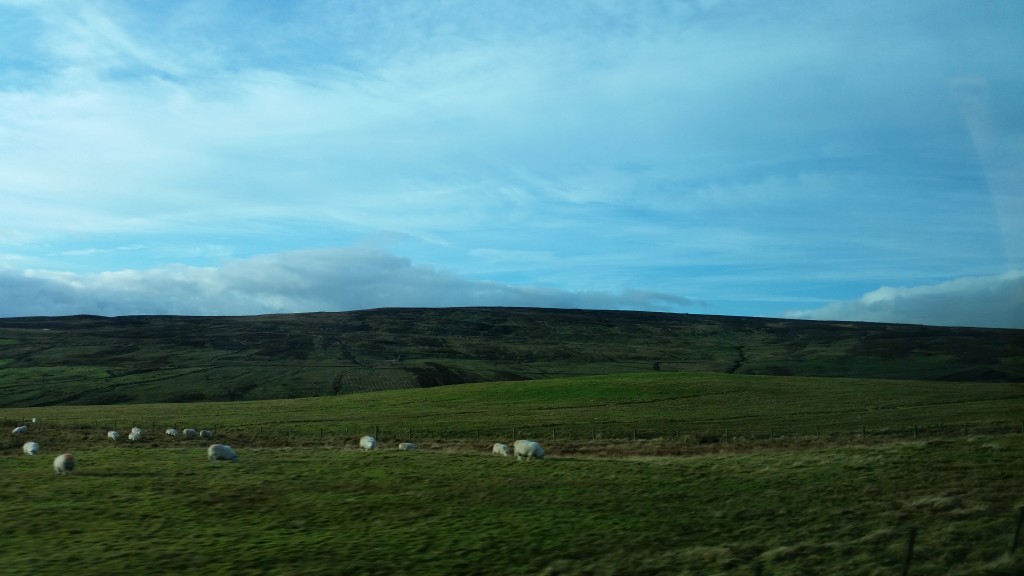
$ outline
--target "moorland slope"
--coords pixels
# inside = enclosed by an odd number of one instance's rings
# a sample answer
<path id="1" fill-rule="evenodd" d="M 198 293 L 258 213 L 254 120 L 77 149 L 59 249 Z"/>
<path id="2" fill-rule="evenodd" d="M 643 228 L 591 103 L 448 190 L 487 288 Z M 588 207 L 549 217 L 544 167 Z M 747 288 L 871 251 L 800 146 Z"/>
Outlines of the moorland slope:
<path id="1" fill-rule="evenodd" d="M 621 311 L 520 308 L 390 308 L 347 312 L 225 317 L 143 316 L 106 317 L 91 316 L 0 318 L 0 406 L 25 406 L 247 400 L 334 395 L 370 391 L 492 381 L 509 381 L 637 372 L 689 372 L 986 382 L 1024 382 L 1024 330 L 961 328 Z"/>

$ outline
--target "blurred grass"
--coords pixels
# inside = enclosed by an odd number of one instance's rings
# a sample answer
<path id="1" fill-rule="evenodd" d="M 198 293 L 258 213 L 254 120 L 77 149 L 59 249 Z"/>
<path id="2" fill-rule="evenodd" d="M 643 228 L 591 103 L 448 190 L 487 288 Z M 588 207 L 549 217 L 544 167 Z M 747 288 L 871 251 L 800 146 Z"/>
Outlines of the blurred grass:
<path id="1" fill-rule="evenodd" d="M 55 477 L 49 468 L 52 449 L 37 457 L 6 455 L 0 459 L 0 497 L 5 505 L 0 531 L 0 567 L 12 574 L 282 574 L 750 574 L 756 561 L 770 574 L 897 574 L 909 527 L 920 529 L 912 574 L 980 574 L 1007 551 L 1021 494 L 1024 435 L 1009 435 L 777 452 L 643 459 L 578 459 L 558 456 L 527 464 L 487 454 L 483 446 L 475 452 L 400 452 L 388 449 L 367 454 L 331 447 L 242 450 L 239 464 L 207 462 L 202 447 L 94 447 L 77 451 L 79 467 L 71 477 Z"/>

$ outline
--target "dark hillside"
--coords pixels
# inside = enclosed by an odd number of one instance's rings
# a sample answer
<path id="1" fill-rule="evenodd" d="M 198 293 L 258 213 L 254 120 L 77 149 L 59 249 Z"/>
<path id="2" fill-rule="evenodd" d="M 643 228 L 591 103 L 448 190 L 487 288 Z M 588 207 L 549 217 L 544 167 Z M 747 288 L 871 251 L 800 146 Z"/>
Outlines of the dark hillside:
<path id="1" fill-rule="evenodd" d="M 0 406 L 21 406 L 289 398 L 475 382 L 650 371 L 671 371 L 969 381 L 1024 381 L 1024 331 L 634 312 L 520 308 L 431 308 L 233 317 L 134 316 L 128 317 L 73 316 L 0 319 Z"/>

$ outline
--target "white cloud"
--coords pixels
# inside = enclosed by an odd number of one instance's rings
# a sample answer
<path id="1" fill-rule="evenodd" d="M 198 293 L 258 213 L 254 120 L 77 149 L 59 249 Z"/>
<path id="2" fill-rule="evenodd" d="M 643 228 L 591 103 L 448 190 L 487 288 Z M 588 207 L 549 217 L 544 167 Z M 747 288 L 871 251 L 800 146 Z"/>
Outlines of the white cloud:
<path id="1" fill-rule="evenodd" d="M 937 284 L 909 287 L 882 287 L 852 301 L 834 302 L 817 309 L 788 312 L 787 317 L 820 320 L 840 320 L 951 326 L 967 326 L 1024 329 L 1024 270 L 1015 270 L 1000 275 L 980 277 L 965 277 Z"/>
<path id="2" fill-rule="evenodd" d="M 59 315 L 89 313 L 109 316 L 140 314 L 237 315 L 318 311 L 337 311 L 385 307 L 523 306 L 570 308 L 680 311 L 695 303 L 682 296 L 641 290 L 625 290 L 620 292 L 576 291 L 468 280 L 450 272 L 414 264 L 410 260 L 372 249 L 309 250 L 265 255 L 228 262 L 220 267 L 169 266 L 145 270 L 126 270 L 87 274 L 41 270 L 18 271 L 0 267 L 0 316 Z"/>

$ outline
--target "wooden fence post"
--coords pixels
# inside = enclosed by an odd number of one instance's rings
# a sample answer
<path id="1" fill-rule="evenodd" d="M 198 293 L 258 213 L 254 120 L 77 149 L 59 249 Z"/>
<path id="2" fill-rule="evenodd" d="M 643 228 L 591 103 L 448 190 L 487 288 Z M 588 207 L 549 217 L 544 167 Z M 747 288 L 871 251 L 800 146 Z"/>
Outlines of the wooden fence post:
<path id="1" fill-rule="evenodd" d="M 908 537 L 901 573 L 902 576 L 908 576 L 913 554 L 916 537 L 917 529 L 916 527 L 911 527 Z"/>
<path id="2" fill-rule="evenodd" d="M 1010 551 L 1011 555 L 1015 552 L 1020 542 L 1020 537 L 1022 529 L 1022 525 L 1024 525 L 1024 506 L 1018 507 L 1018 515 L 1015 529 Z"/>

